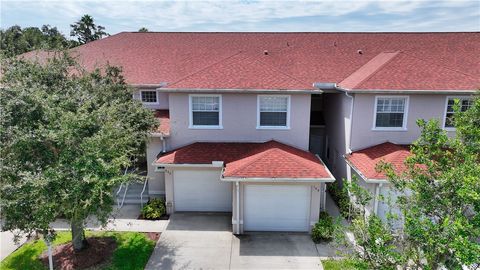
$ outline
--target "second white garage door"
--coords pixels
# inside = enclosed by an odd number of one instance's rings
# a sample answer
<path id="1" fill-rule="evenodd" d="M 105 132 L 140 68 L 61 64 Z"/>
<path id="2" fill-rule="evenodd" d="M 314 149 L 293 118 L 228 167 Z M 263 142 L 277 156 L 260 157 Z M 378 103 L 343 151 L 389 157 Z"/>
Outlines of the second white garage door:
<path id="1" fill-rule="evenodd" d="M 224 212 L 231 212 L 232 204 L 232 192 L 231 183 L 221 182 L 220 179 L 220 171 L 214 170 L 175 170 L 174 173 L 173 183 L 174 193 L 174 205 L 175 211 L 201 211 Z"/>
<path id="2" fill-rule="evenodd" d="M 244 199 L 244 230 L 249 231 L 309 231 L 310 202 L 310 186 L 294 185 L 246 185 Z"/>

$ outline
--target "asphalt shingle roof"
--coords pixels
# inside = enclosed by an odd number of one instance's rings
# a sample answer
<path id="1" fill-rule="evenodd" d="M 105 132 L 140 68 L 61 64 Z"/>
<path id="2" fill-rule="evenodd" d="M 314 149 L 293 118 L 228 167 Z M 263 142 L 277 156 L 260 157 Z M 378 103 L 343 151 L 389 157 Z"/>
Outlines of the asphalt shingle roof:
<path id="1" fill-rule="evenodd" d="M 314 82 L 330 82 L 339 83 L 354 75 L 363 75 L 362 79 L 356 83 L 354 89 L 461 90 L 474 90 L 480 88 L 480 32 L 462 33 L 191 33 L 123 32 L 118 34 L 74 48 L 72 52 L 83 66 L 89 69 L 108 64 L 122 66 L 126 80 L 131 84 L 158 84 L 166 82 L 168 88 L 180 88 L 279 89 L 310 90 Z M 398 52 L 394 57 L 382 65 L 364 66 L 370 62 L 391 52 Z M 23 55 L 27 57 L 34 57 L 37 52 L 31 52 Z M 366 72 L 360 72 L 362 68 L 370 67 Z M 39 58 L 45 57 L 45 53 L 40 53 Z"/>
<path id="2" fill-rule="evenodd" d="M 248 178 L 302 178 L 329 179 L 334 180 L 322 162 L 314 154 L 274 141 L 269 141 L 264 143 L 194 143 L 167 153 L 161 156 L 157 159 L 156 163 L 161 164 L 210 164 L 214 161 L 223 161 L 225 168 L 223 177 Z"/>

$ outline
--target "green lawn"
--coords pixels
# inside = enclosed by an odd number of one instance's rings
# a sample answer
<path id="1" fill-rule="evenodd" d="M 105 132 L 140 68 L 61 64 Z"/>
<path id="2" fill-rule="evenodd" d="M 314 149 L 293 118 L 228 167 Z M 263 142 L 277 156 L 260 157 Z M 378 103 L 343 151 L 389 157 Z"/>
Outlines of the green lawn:
<path id="1" fill-rule="evenodd" d="M 368 268 L 364 265 L 355 261 L 347 259 L 343 259 L 341 260 L 323 260 L 322 263 L 324 270 L 367 270 Z"/>
<path id="2" fill-rule="evenodd" d="M 130 232 L 87 232 L 87 237 L 92 236 L 105 236 L 114 237 L 117 242 L 117 248 L 113 254 L 112 260 L 109 265 L 105 265 L 102 269 L 109 270 L 118 269 L 139 270 L 144 268 L 154 248 L 155 243 L 142 233 Z M 38 260 L 38 256 L 42 254 L 47 248 L 43 240 L 39 240 L 28 242 L 6 258 L 0 264 L 0 270 L 7 270 L 20 269 L 43 270 L 48 269 Z M 65 243 L 71 241 L 71 232 L 59 232 L 54 244 L 56 245 Z"/>

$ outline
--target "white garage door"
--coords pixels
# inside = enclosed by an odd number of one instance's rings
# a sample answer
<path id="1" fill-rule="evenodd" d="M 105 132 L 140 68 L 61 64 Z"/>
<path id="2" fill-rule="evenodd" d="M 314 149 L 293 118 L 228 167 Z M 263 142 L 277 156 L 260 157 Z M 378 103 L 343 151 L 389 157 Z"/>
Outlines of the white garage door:
<path id="1" fill-rule="evenodd" d="M 203 211 L 226 212 L 231 212 L 232 204 L 232 192 L 231 183 L 220 182 L 220 171 L 214 170 L 200 170 L 196 171 L 190 170 L 175 170 L 174 173 L 173 185 L 174 189 L 174 205 L 175 211 Z"/>
<path id="2" fill-rule="evenodd" d="M 309 231 L 310 202 L 310 186 L 286 185 L 248 185 L 245 187 L 244 206 L 244 229 L 247 231 Z"/>

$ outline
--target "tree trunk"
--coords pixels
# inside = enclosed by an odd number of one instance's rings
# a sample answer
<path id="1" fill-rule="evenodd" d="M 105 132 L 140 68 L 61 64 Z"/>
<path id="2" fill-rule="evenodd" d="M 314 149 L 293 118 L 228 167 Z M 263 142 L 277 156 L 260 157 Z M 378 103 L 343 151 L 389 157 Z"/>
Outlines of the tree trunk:
<path id="1" fill-rule="evenodd" d="M 87 247 L 88 244 L 86 240 L 85 235 L 83 223 L 83 220 L 72 220 L 71 224 L 72 238 L 73 247 L 75 251 L 80 251 Z"/>

